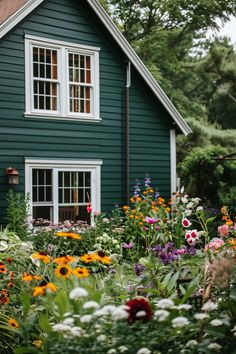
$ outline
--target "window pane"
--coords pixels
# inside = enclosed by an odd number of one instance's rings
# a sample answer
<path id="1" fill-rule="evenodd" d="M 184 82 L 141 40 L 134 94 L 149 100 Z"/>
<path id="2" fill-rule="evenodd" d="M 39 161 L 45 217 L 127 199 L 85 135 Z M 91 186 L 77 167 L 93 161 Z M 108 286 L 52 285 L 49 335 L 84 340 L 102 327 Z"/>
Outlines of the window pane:
<path id="1" fill-rule="evenodd" d="M 62 203 L 71 203 L 70 196 L 70 189 L 64 189 L 64 202 Z"/>
<path id="2" fill-rule="evenodd" d="M 59 222 L 69 221 L 73 222 L 77 222 L 75 221 L 78 220 L 78 209 L 80 208 L 76 207 L 64 206 L 63 207 L 59 207 Z"/>
<path id="3" fill-rule="evenodd" d="M 51 202 L 52 200 L 52 188 L 50 187 L 46 187 L 46 200 L 44 201 Z"/>
<path id="4" fill-rule="evenodd" d="M 45 201 L 44 188 L 45 187 L 38 187 L 38 201 L 40 202 L 44 202 Z"/>
<path id="5" fill-rule="evenodd" d="M 36 221 L 40 222 L 41 221 L 37 219 L 42 219 L 42 221 L 44 220 L 48 220 L 52 222 L 52 207 L 48 206 L 34 206 L 33 209 L 33 219 Z M 38 224 L 36 223 L 35 223 L 36 225 Z"/>
<path id="6" fill-rule="evenodd" d="M 89 172 L 85 172 L 85 186 L 90 186 L 91 185 L 90 182 L 90 177 L 91 173 Z"/>
<path id="7" fill-rule="evenodd" d="M 84 195 L 83 191 L 84 191 L 81 187 L 78 191 L 78 202 L 80 203 L 84 203 Z"/>
<path id="8" fill-rule="evenodd" d="M 38 187 L 33 187 L 33 202 L 37 202 L 38 201 L 37 188 Z"/>
<path id="9" fill-rule="evenodd" d="M 85 202 L 87 203 L 91 201 L 91 192 L 90 188 L 88 189 L 87 187 L 85 190 Z"/>

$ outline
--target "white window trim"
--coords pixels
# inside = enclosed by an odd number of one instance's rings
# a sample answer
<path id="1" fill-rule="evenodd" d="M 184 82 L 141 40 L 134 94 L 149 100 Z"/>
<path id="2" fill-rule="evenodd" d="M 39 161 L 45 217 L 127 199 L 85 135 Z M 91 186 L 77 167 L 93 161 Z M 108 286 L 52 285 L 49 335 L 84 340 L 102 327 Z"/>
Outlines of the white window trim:
<path id="1" fill-rule="evenodd" d="M 26 106 L 24 116 L 27 118 L 35 118 L 76 120 L 90 122 L 100 122 L 101 120 L 100 116 L 99 77 L 99 54 L 100 48 L 96 47 L 67 42 L 29 35 L 25 34 L 25 88 Z M 58 50 L 58 74 L 59 88 L 58 111 L 34 110 L 33 107 L 33 70 L 32 53 L 31 48 L 33 45 Z M 69 112 L 69 94 L 68 71 L 68 62 L 67 57 L 69 52 L 81 54 L 86 54 L 91 56 L 93 84 L 93 96 L 91 102 L 91 114 Z M 62 94 L 62 92 L 66 92 L 66 94 Z"/>
<path id="2" fill-rule="evenodd" d="M 25 193 L 29 195 L 29 212 L 28 217 L 29 223 L 32 219 L 33 212 L 32 207 L 32 168 L 51 168 L 56 172 L 61 171 L 72 171 L 91 172 L 91 203 L 93 210 L 91 214 L 91 224 L 94 225 L 94 218 L 93 213 L 94 211 L 101 212 L 101 170 L 102 160 L 69 160 L 37 159 L 31 159 L 25 158 Z M 52 222 L 56 224 L 58 223 L 58 192 L 54 186 L 53 191 L 53 197 L 54 219 Z M 55 177 L 55 173 L 53 174 Z"/>

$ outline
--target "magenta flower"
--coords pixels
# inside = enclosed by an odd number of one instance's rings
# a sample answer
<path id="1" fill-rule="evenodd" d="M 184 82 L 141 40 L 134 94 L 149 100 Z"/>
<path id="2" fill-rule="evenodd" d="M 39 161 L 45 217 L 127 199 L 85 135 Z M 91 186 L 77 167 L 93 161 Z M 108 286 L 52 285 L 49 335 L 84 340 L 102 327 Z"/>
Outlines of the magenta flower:
<path id="1" fill-rule="evenodd" d="M 182 219 L 182 226 L 186 228 L 190 226 L 191 224 L 191 223 L 187 218 L 183 218 L 185 219 Z"/>
<path id="2" fill-rule="evenodd" d="M 145 219 L 148 224 L 154 224 L 157 220 L 157 219 L 146 216 Z"/>
<path id="3" fill-rule="evenodd" d="M 125 249 L 132 249 L 134 245 L 131 241 L 129 244 L 125 243 L 122 244 L 122 247 Z"/>
<path id="4" fill-rule="evenodd" d="M 224 237 L 229 235 L 229 226 L 226 224 L 222 225 L 218 227 L 218 232 L 221 237 Z"/>

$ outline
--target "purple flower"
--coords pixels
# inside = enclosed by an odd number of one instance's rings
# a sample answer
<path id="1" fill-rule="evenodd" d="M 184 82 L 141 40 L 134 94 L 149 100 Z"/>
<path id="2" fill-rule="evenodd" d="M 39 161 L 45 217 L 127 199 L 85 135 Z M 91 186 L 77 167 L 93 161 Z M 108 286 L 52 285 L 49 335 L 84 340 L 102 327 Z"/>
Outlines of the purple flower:
<path id="1" fill-rule="evenodd" d="M 130 242 L 129 244 L 125 243 L 122 244 L 122 247 L 125 249 L 132 249 L 134 245 L 134 243 Z"/>
<path id="2" fill-rule="evenodd" d="M 152 179 L 148 177 L 148 176 L 147 174 L 144 180 L 144 183 L 146 188 L 149 187 L 151 180 Z"/>
<path id="3" fill-rule="evenodd" d="M 145 270 L 145 266 L 141 264 L 137 263 L 134 265 L 134 270 L 137 276 L 141 276 L 139 275 Z"/>
<path id="4" fill-rule="evenodd" d="M 191 255 L 195 255 L 196 254 L 196 250 L 195 247 L 191 247 L 183 246 L 182 248 L 178 249 L 177 250 L 174 246 L 174 243 L 169 242 L 164 245 L 165 246 L 158 245 L 153 248 L 153 250 L 155 253 L 156 257 L 160 259 L 164 265 L 166 265 L 180 258 L 180 256 L 187 254 Z"/>
<path id="5" fill-rule="evenodd" d="M 140 190 L 140 184 L 138 178 L 136 181 L 136 185 L 134 187 L 134 194 L 135 196 L 139 196 Z"/>
<path id="6" fill-rule="evenodd" d="M 145 219 L 148 224 L 153 224 L 158 220 L 155 218 L 153 218 L 146 216 Z"/>

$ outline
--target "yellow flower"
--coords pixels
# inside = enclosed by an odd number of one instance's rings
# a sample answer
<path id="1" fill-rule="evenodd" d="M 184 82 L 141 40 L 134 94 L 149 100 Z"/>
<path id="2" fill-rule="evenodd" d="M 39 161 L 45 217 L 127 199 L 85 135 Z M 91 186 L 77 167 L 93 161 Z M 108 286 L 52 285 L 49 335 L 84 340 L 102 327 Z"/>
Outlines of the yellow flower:
<path id="1" fill-rule="evenodd" d="M 40 340 L 34 340 L 32 343 L 35 347 L 40 348 L 41 348 L 42 344 L 42 341 Z"/>
<path id="2" fill-rule="evenodd" d="M 42 261 L 46 264 L 50 262 L 51 259 L 50 258 L 47 254 L 48 253 L 42 252 L 37 252 L 33 254 L 32 253 L 31 258 L 36 259 L 38 259 Z"/>
<path id="3" fill-rule="evenodd" d="M 88 277 L 90 272 L 89 271 L 87 268 L 78 267 L 73 270 L 73 274 L 77 276 L 79 278 L 83 278 Z"/>
<path id="4" fill-rule="evenodd" d="M 96 259 L 100 262 L 108 265 L 108 263 L 109 265 L 111 261 L 110 257 L 106 256 L 104 252 L 102 251 L 98 251 L 96 255 Z"/>
<path id="5" fill-rule="evenodd" d="M 227 241 L 230 247 L 236 249 L 236 238 L 232 239 L 230 239 Z"/>
<path id="6" fill-rule="evenodd" d="M 61 264 L 60 266 L 59 264 L 55 270 L 55 275 L 62 278 L 69 278 L 72 273 L 72 269 L 69 265 L 65 264 Z"/>
<path id="7" fill-rule="evenodd" d="M 69 238 L 80 240 L 81 238 L 81 236 L 79 234 L 70 232 L 58 232 L 57 231 L 56 236 L 60 237 L 64 237 Z"/>
<path id="8" fill-rule="evenodd" d="M 12 318 L 9 318 L 8 320 L 8 324 L 9 326 L 14 328 L 17 329 L 21 326 L 20 325 L 19 323 L 16 319 Z"/>
<path id="9" fill-rule="evenodd" d="M 45 284 L 47 285 L 39 286 L 34 288 L 33 296 L 36 297 L 41 296 L 39 295 L 44 295 L 46 294 L 46 290 L 51 290 L 49 291 L 54 292 L 58 289 L 57 288 L 54 284 L 49 282 L 49 283 Z"/>
<path id="10" fill-rule="evenodd" d="M 63 256 L 56 258 L 55 258 L 53 262 L 60 264 L 64 264 L 71 263 L 77 260 L 76 259 L 76 258 L 72 256 L 68 255 L 64 256 Z"/>
<path id="11" fill-rule="evenodd" d="M 229 218 L 226 222 L 226 223 L 228 226 L 232 226 L 233 225 L 233 221 L 230 219 Z"/>
<path id="12" fill-rule="evenodd" d="M 80 260 L 85 263 L 90 263 L 96 261 L 96 254 L 94 253 L 90 253 L 92 254 L 84 254 L 84 255 L 80 257 Z"/>

